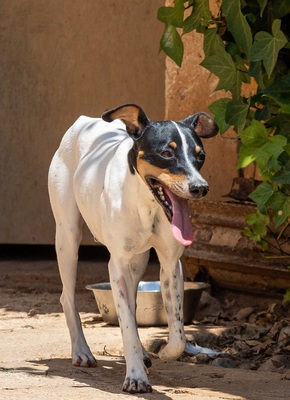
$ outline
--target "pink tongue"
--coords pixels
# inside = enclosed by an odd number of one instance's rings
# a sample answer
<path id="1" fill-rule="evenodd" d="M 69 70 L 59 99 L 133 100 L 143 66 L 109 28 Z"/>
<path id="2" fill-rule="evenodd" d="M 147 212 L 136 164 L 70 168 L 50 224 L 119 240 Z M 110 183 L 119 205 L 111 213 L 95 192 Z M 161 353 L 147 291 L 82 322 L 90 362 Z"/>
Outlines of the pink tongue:
<path id="1" fill-rule="evenodd" d="M 172 204 L 173 210 L 173 217 L 171 227 L 174 238 L 181 244 L 185 246 L 189 245 L 193 242 L 194 238 L 192 227 L 189 216 L 187 200 L 178 197 L 168 190 L 165 189 L 166 194 L 170 199 Z"/>

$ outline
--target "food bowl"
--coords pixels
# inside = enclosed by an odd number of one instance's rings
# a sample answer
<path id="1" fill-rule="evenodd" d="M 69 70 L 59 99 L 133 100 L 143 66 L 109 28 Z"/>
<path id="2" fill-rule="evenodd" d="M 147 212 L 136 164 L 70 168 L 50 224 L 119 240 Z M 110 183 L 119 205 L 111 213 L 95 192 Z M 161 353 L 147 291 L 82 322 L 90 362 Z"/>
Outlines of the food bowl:
<path id="1" fill-rule="evenodd" d="M 160 289 L 160 281 L 141 281 L 138 286 L 137 297 L 137 307 L 136 314 L 137 324 L 140 326 L 160 326 L 167 325 L 167 320 Z M 112 325 L 118 325 L 118 320 L 113 298 L 113 296 L 110 283 L 99 283 L 86 286 L 87 289 L 93 291 L 98 307 L 104 321 L 105 322 Z M 207 289 L 211 286 L 209 284 L 197 282 L 184 282 L 184 305 L 183 309 L 184 313 L 184 324 L 190 324 L 193 319 L 196 310 L 198 306 L 202 291 Z"/>

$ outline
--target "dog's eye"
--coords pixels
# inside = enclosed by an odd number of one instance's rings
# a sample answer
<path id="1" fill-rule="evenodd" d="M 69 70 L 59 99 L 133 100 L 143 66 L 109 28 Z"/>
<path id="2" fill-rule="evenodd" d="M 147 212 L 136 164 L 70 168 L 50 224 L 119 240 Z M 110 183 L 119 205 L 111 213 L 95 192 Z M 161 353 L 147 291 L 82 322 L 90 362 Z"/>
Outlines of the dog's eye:
<path id="1" fill-rule="evenodd" d="M 161 152 L 162 157 L 167 158 L 172 158 L 174 156 L 173 152 L 169 150 L 164 150 L 166 151 Z"/>

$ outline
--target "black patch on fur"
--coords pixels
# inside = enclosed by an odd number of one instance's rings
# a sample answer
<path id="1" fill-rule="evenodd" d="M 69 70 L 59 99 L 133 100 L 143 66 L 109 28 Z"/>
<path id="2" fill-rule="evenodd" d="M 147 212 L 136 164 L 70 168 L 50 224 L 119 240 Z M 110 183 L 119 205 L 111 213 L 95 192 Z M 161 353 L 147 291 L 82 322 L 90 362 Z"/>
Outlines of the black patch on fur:
<path id="1" fill-rule="evenodd" d="M 148 357 L 150 356 L 145 356 L 143 359 L 144 365 L 148 368 L 150 368 L 152 366 L 152 362 L 150 358 Z"/>
<path id="2" fill-rule="evenodd" d="M 136 169 L 137 171 L 137 152 L 135 144 L 135 142 L 132 148 L 128 153 L 128 162 L 130 171 L 134 176 Z"/>

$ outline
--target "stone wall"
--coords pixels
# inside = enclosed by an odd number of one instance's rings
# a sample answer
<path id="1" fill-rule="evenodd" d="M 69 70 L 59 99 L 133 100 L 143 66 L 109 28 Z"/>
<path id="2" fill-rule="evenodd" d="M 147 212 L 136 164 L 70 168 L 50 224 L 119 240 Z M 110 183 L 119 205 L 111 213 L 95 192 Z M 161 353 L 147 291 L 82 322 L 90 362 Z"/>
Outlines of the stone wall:
<path id="1" fill-rule="evenodd" d="M 230 95 L 222 91 L 215 91 L 218 81 L 216 77 L 207 70 L 199 65 L 204 58 L 203 49 L 203 35 L 195 32 L 183 36 L 184 47 L 185 46 L 183 63 L 181 68 L 177 67 L 176 64 L 167 58 L 166 63 L 165 90 L 165 116 L 169 119 L 179 119 L 199 111 L 209 112 L 208 107 L 211 103 L 221 97 Z M 237 175 L 236 165 L 237 159 L 237 155 L 236 148 L 237 144 L 236 133 L 229 131 L 222 136 L 218 136 L 212 139 L 207 140 L 203 140 L 206 152 L 206 161 L 202 173 L 208 181 L 210 185 L 210 192 L 206 199 L 208 201 L 225 201 L 224 196 L 230 192 L 233 180 Z M 211 5 L 213 12 L 220 0 L 210 0 Z M 173 1 L 167 0 L 168 5 Z"/>

